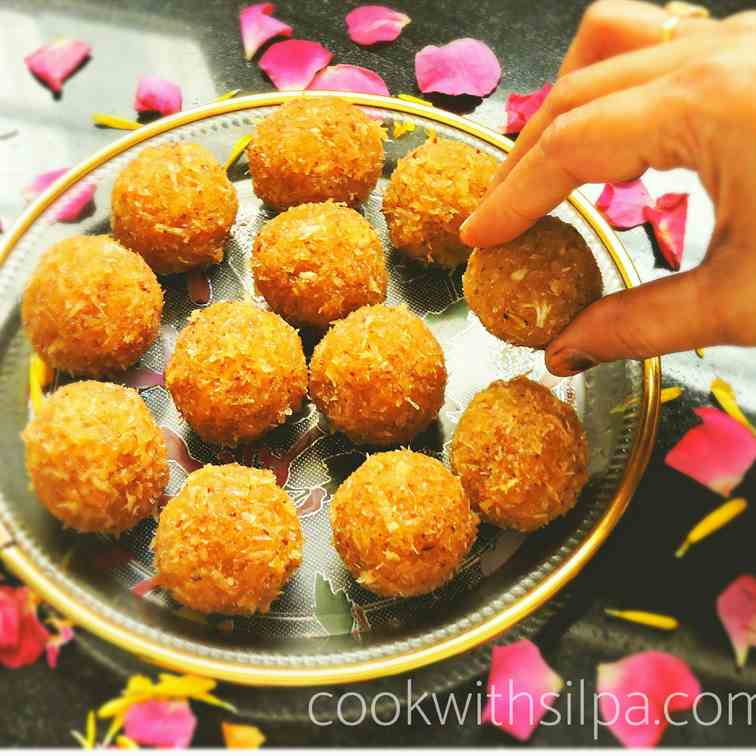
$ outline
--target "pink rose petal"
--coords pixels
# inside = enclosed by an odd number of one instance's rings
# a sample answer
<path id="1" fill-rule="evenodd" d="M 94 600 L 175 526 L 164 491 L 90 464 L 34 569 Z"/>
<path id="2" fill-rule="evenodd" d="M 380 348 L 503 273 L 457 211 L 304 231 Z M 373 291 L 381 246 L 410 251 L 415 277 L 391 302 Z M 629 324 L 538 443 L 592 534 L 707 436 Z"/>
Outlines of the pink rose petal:
<path id="1" fill-rule="evenodd" d="M 91 48 L 89 44 L 80 41 L 68 39 L 59 39 L 40 48 L 33 53 L 25 57 L 24 61 L 31 72 L 46 84 L 56 93 L 61 91 L 63 83 L 91 54 Z"/>
<path id="2" fill-rule="evenodd" d="M 668 453 L 665 460 L 669 466 L 685 474 L 723 496 L 728 496 L 741 481 L 756 458 L 756 437 L 748 429 L 721 410 L 711 407 L 703 407 L 693 410 L 704 422 L 688 431 Z"/>
<path id="3" fill-rule="evenodd" d="M 250 60 L 264 43 L 276 36 L 292 36 L 293 28 L 270 15 L 275 11 L 275 5 L 271 3 L 260 3 L 243 8 L 240 12 L 240 21 L 241 33 L 246 59 Z"/>
<path id="4" fill-rule="evenodd" d="M 376 5 L 364 5 L 356 8 L 349 12 L 345 19 L 349 37 L 359 45 L 370 45 L 380 42 L 389 42 L 397 39 L 403 28 L 412 21 L 409 16 L 384 6 Z"/>
<path id="5" fill-rule="evenodd" d="M 31 184 L 24 188 L 22 192 L 24 199 L 29 202 L 44 191 L 69 170 L 69 168 L 65 167 L 46 172 L 38 175 L 34 179 Z"/>
<path id="6" fill-rule="evenodd" d="M 522 640 L 511 644 L 493 647 L 491 668 L 488 681 L 488 701 L 482 716 L 482 722 L 490 722 L 521 741 L 528 740 L 538 726 L 544 714 L 563 686 L 563 681 L 556 672 L 549 667 L 542 657 L 538 648 L 530 640 Z"/>
<path id="7" fill-rule="evenodd" d="M 442 47 L 426 46 L 415 55 L 415 68 L 417 83 L 422 93 L 437 92 L 450 95 L 458 95 L 465 94 L 483 97 L 494 90 L 501 76 L 501 68 L 497 59 L 492 50 L 483 42 L 469 38 L 461 38 L 453 41 Z"/>
<path id="8" fill-rule="evenodd" d="M 74 628 L 69 624 L 62 624 L 57 634 L 50 637 L 46 645 L 46 658 L 48 665 L 51 669 L 56 669 L 61 647 L 74 639 Z"/>
<path id="9" fill-rule="evenodd" d="M 327 66 L 333 56 L 331 52 L 317 42 L 293 39 L 273 44 L 264 54 L 259 62 L 260 68 L 264 71 L 279 90 L 302 90 L 306 89 L 318 71 Z"/>
<path id="10" fill-rule="evenodd" d="M 650 651 L 632 655 L 611 664 L 603 664 L 598 667 L 597 684 L 598 700 L 602 721 L 624 746 L 638 748 L 655 746 L 660 740 L 668 724 L 670 713 L 690 709 L 701 692 L 700 684 L 686 663 L 670 654 L 656 651 Z"/>
<path id="11" fill-rule="evenodd" d="M 55 205 L 56 209 L 53 216 L 55 220 L 65 222 L 73 222 L 78 220 L 86 209 L 92 202 L 96 189 L 96 185 L 92 182 L 84 182 L 73 187 L 67 191 Z"/>
<path id="12" fill-rule="evenodd" d="M 134 109 L 139 113 L 157 112 L 164 116 L 171 115 L 182 110 L 182 93 L 180 87 L 173 83 L 155 76 L 145 76 L 139 78 L 134 101 Z"/>
<path id="13" fill-rule="evenodd" d="M 526 94 L 518 93 L 511 93 L 508 97 L 505 105 L 507 121 L 502 131 L 507 134 L 518 134 L 530 119 L 539 109 L 553 87 L 552 83 L 546 82 L 542 88 Z"/>
<path id="14" fill-rule="evenodd" d="M 37 661 L 43 654 L 50 634 L 38 618 L 36 602 L 28 588 L 24 587 L 15 588 L 6 586 L 0 586 L 0 604 L 3 608 L 2 621 L 9 628 L 3 632 L 3 641 L 0 645 L 0 665 L 13 669 L 29 665 Z"/>
<path id="15" fill-rule="evenodd" d="M 654 207 L 644 207 L 644 217 L 651 224 L 662 254 L 672 269 L 679 270 L 684 250 L 684 242 L 687 216 L 688 194 L 680 194 L 671 193 L 660 196 L 657 200 Z"/>
<path id="16" fill-rule="evenodd" d="M 743 667 L 747 659 L 749 648 L 756 645 L 756 576 L 745 574 L 735 579 L 718 597 L 716 603 L 717 613 L 729 637 L 735 653 L 737 667 Z"/>
<path id="17" fill-rule="evenodd" d="M 326 67 L 317 74 L 308 87 L 309 90 L 324 90 L 356 92 L 389 96 L 389 91 L 385 82 L 380 75 L 369 69 L 357 66 L 345 64 L 340 64 Z"/>
<path id="18" fill-rule="evenodd" d="M 126 713 L 124 723 L 124 732 L 127 737 L 141 745 L 162 748 L 186 748 L 190 745 L 197 722 L 187 700 L 165 700 L 153 699 L 131 705 Z"/>
<path id="19" fill-rule="evenodd" d="M 614 229 L 628 229 L 642 224 L 646 221 L 644 210 L 653 203 L 651 197 L 640 179 L 636 179 L 631 181 L 606 184 L 596 202 L 596 207 L 602 212 Z"/>

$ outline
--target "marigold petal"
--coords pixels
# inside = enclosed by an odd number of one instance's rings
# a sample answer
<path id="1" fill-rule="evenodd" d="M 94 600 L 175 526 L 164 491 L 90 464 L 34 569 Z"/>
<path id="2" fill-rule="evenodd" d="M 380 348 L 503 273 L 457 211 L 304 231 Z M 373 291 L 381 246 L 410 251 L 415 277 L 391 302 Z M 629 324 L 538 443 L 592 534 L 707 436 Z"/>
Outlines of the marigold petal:
<path id="1" fill-rule="evenodd" d="M 684 250 L 684 244 L 687 216 L 688 194 L 669 193 L 658 198 L 654 206 L 648 206 L 643 209 L 645 219 L 651 224 L 661 252 L 667 262 L 673 270 L 679 270 Z"/>
<path id="2" fill-rule="evenodd" d="M 430 45 L 423 48 L 415 55 L 415 72 L 419 90 L 424 93 L 435 92 L 451 95 L 461 95 L 486 96 L 495 89 L 501 77 L 501 67 L 493 51 L 484 42 L 471 38 L 461 38 L 440 47 Z"/>
<path id="3" fill-rule="evenodd" d="M 537 647 L 530 640 L 522 640 L 511 644 L 493 647 L 491 668 L 488 681 L 488 701 L 482 716 L 482 721 L 491 723 L 521 741 L 528 740 L 538 726 L 547 709 L 556 697 L 564 684 L 558 674 L 548 666 Z"/>
<path id="4" fill-rule="evenodd" d="M 398 99 L 404 100 L 409 102 L 413 102 L 419 104 L 425 105 L 430 107 L 434 107 L 433 103 L 425 99 L 417 97 L 416 96 L 404 93 L 397 94 Z"/>
<path id="5" fill-rule="evenodd" d="M 238 138 L 232 146 L 228 157 L 224 165 L 224 169 L 227 171 L 235 164 L 250 142 L 252 138 L 253 134 L 247 134 Z"/>
<path id="6" fill-rule="evenodd" d="M 731 385 L 722 378 L 716 377 L 711 384 L 710 389 L 721 406 L 727 414 L 747 428 L 753 433 L 756 433 L 756 428 L 751 424 L 738 405 L 736 399 L 735 393 Z"/>
<path id="7" fill-rule="evenodd" d="M 135 130 L 143 126 L 139 122 L 114 115 L 96 112 L 92 116 L 92 120 L 95 125 L 110 128 L 124 130 Z"/>
<path id="8" fill-rule="evenodd" d="M 272 44 L 261 58 L 259 62 L 260 67 L 267 75 L 278 90 L 303 90 L 307 88 L 317 72 L 329 64 L 333 56 L 331 52 L 317 42 L 296 39 L 292 39 Z"/>
<path id="9" fill-rule="evenodd" d="M 553 87 L 550 82 L 546 82 L 541 88 L 528 93 L 512 93 L 508 96 L 505 106 L 507 123 L 502 127 L 502 131 L 507 134 L 518 134 L 534 114 L 539 109 Z"/>
<path id="10" fill-rule="evenodd" d="M 600 713 L 610 730 L 623 745 L 636 748 L 651 747 L 659 742 L 668 724 L 668 713 L 690 709 L 701 690 L 701 686 L 686 663 L 670 654 L 656 651 L 648 651 L 626 657 L 614 663 L 598 665 L 597 688 Z"/>
<path id="11" fill-rule="evenodd" d="M 144 75 L 139 78 L 134 101 L 134 109 L 139 113 L 157 112 L 164 116 L 171 115 L 182 110 L 182 92 L 179 86 L 160 77 Z"/>
<path id="12" fill-rule="evenodd" d="M 308 87 L 309 90 L 323 90 L 356 92 L 389 96 L 389 90 L 383 78 L 375 72 L 363 67 L 345 64 L 328 66 L 315 75 Z"/>
<path id="13" fill-rule="evenodd" d="M 658 629 L 671 631 L 676 629 L 680 626 L 678 620 L 672 616 L 637 610 L 619 610 L 606 608 L 605 613 L 609 616 L 638 624 L 644 625 Z"/>
<path id="14" fill-rule="evenodd" d="M 735 655 L 737 667 L 741 667 L 745 665 L 750 647 L 756 645 L 756 576 L 748 574 L 743 574 L 730 583 L 718 597 L 716 603 L 717 614 L 725 629 L 732 645 Z"/>
<path id="15" fill-rule="evenodd" d="M 756 437 L 738 422 L 722 411 L 712 407 L 704 407 L 693 410 L 704 421 L 687 432 L 682 438 L 667 454 L 665 460 L 669 466 L 685 474 L 723 496 L 729 496 L 732 491 L 742 480 L 745 474 L 756 459 Z"/>
<path id="16" fill-rule="evenodd" d="M 747 501 L 743 498 L 737 498 L 726 502 L 715 509 L 699 521 L 691 530 L 675 553 L 676 558 L 684 556 L 692 545 L 706 538 L 729 523 L 733 519 L 743 513 L 747 508 Z"/>
<path id="17" fill-rule="evenodd" d="M 260 3 L 242 8 L 239 15 L 241 34 L 246 59 L 251 60 L 262 45 L 276 36 L 291 36 L 293 32 L 292 27 L 273 17 L 272 14 L 275 10 L 275 5 L 271 3 Z"/>
<path id="18" fill-rule="evenodd" d="M 640 178 L 631 181 L 606 184 L 596 202 L 596 206 L 603 214 L 614 229 L 628 229 L 645 223 L 644 208 L 652 204 L 652 199 Z"/>
<path id="19" fill-rule="evenodd" d="M 232 98 L 238 95 L 242 90 L 238 88 L 234 89 L 228 91 L 221 95 L 215 98 L 215 102 L 219 102 L 227 100 Z"/>
<path id="20" fill-rule="evenodd" d="M 263 745 L 266 739 L 263 733 L 255 726 L 231 723 L 227 722 L 222 722 L 222 733 L 226 747 L 230 749 L 256 749 Z"/>
<path id="21" fill-rule="evenodd" d="M 91 55 L 91 46 L 85 42 L 65 38 L 56 40 L 41 47 L 33 53 L 25 57 L 24 61 L 31 73 L 46 84 L 55 93 L 61 92 L 64 81 Z"/>
<path id="22" fill-rule="evenodd" d="M 410 17 L 405 14 L 384 6 L 376 5 L 364 5 L 354 9 L 347 14 L 345 19 L 349 36 L 355 43 L 366 46 L 381 42 L 388 42 L 396 40 L 404 27 L 411 22 Z"/>

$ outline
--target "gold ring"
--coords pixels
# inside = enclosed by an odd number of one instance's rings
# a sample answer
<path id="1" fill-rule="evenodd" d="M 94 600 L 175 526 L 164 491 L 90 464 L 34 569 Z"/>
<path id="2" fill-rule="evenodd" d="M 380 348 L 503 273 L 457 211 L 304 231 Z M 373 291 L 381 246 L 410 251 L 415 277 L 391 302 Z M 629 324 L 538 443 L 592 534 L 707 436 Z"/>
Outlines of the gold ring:
<path id="1" fill-rule="evenodd" d="M 667 42 L 673 40 L 675 30 L 682 19 L 697 19 L 708 18 L 711 12 L 704 6 L 677 0 L 673 0 L 665 4 L 664 9 L 669 15 L 662 25 L 662 41 Z"/>

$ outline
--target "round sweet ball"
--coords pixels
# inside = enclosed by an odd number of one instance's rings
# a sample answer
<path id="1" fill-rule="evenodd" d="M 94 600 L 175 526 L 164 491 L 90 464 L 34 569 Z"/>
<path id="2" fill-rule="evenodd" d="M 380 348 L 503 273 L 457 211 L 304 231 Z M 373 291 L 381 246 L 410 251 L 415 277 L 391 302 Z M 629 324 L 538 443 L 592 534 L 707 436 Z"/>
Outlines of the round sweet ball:
<path id="1" fill-rule="evenodd" d="M 544 347 L 556 336 L 586 307 L 602 296 L 602 278 L 594 257 L 584 239 L 574 227 L 552 216 L 545 216 L 521 236 L 503 245 L 473 251 L 463 278 L 464 293 L 470 307 L 492 334 L 515 345 L 537 348 Z"/>
<path id="2" fill-rule="evenodd" d="M 126 249 L 107 235 L 94 236 L 75 236 L 56 243 L 43 254 L 24 292 L 22 304 L 22 320 L 27 335 L 34 349 L 49 367 L 78 375 L 99 376 L 122 371 L 138 360 L 158 336 L 163 305 L 162 290 L 154 274 L 140 256 Z"/>
<path id="3" fill-rule="evenodd" d="M 79 531 L 117 534 L 132 527 L 155 512 L 169 478 L 167 453 L 162 433 L 136 390 L 104 382 L 83 381 L 65 385 L 45 400 L 22 434 L 26 452 L 26 464 L 33 489 L 44 506 L 65 525 Z"/>
<path id="4" fill-rule="evenodd" d="M 387 275 L 382 245 L 376 233 L 362 215 L 348 207 L 328 201 L 323 203 L 304 204 L 287 210 L 266 224 L 255 240 L 251 264 L 256 288 L 273 310 L 293 325 L 326 329 L 331 322 L 342 318 L 362 306 L 382 302 L 386 297 Z"/>
<path id="5" fill-rule="evenodd" d="M 165 373 L 166 385 L 180 413 L 203 440 L 226 446 L 253 441 L 283 422 L 300 407 L 307 389 L 307 369 L 301 342 L 297 332 L 277 315 L 248 302 L 219 302 L 203 310 L 196 310 L 180 334 Z"/>
<path id="6" fill-rule="evenodd" d="M 303 537 L 294 504 L 286 492 L 276 485 L 272 471 L 249 468 L 234 463 L 220 466 L 207 465 L 189 475 L 179 494 L 168 502 L 161 513 L 153 546 L 159 584 L 179 602 L 197 611 L 205 613 L 241 614 L 265 613 L 302 561 Z"/>
<path id="7" fill-rule="evenodd" d="M 310 370 L 310 395 L 319 410 L 325 414 L 336 429 L 346 434 L 353 442 L 385 447 L 408 442 L 432 423 L 443 404 L 447 376 L 443 351 L 428 327 L 420 318 L 402 307 L 375 305 L 361 308 L 342 320 L 336 322 L 314 350 Z"/>
<path id="8" fill-rule="evenodd" d="M 366 200 L 382 173 L 385 135 L 379 124 L 353 105 L 340 98 L 332 97 L 302 97 L 287 102 L 258 124 L 247 150 L 249 169 L 256 195 L 271 207 L 282 209 L 304 203 L 321 202 L 330 199 L 354 206 Z"/>
<path id="9" fill-rule="evenodd" d="M 435 139 L 426 142 L 400 159 L 391 177 L 384 196 L 383 209 L 388 224 L 392 245 L 411 258 L 426 263 L 432 263 L 451 269 L 463 264 L 471 252 L 459 239 L 459 228 L 479 205 L 497 169 L 497 162 L 493 157 L 462 142 L 444 139 Z"/>
<path id="10" fill-rule="evenodd" d="M 141 254 L 157 274 L 168 274 L 208 267 L 221 261 L 224 254 L 224 246 L 238 209 L 238 201 L 235 189 L 224 169 L 208 149 L 198 144 L 179 142 L 172 142 L 158 146 L 145 148 L 120 172 L 113 186 L 111 223 L 114 235 L 127 247 Z"/>
<path id="11" fill-rule="evenodd" d="M 471 510 L 467 497 L 458 479 L 447 470 L 441 462 L 423 454 L 404 449 L 371 455 L 339 488 L 330 505 L 330 515 L 335 545 L 348 570 L 363 587 L 381 596 L 413 596 L 428 593 L 452 579 L 476 538 L 478 518 Z"/>
<path id="12" fill-rule="evenodd" d="M 526 532 L 540 528 L 571 509 L 588 478 L 589 452 L 585 433 L 574 410 L 541 385 L 521 376 L 509 381 L 496 381 L 475 396 L 460 420 L 453 439 L 451 454 L 452 469 L 460 478 L 473 506 L 484 520 L 500 527 L 507 527 Z"/>

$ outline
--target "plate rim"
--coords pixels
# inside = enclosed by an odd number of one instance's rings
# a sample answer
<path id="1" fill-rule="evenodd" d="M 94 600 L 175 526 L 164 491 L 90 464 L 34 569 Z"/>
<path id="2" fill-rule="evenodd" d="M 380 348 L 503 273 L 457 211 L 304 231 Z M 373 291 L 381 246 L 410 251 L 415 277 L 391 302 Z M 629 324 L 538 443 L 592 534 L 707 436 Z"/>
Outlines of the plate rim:
<path id="1" fill-rule="evenodd" d="M 270 667 L 215 660 L 172 649 L 120 627 L 65 592 L 54 579 L 37 566 L 0 520 L 0 558 L 7 568 L 47 602 L 83 628 L 157 666 L 185 673 L 198 674 L 233 683 L 260 686 L 315 686 L 364 681 L 404 673 L 462 653 L 493 639 L 538 609 L 576 577 L 608 537 L 626 509 L 648 464 L 655 442 L 660 410 L 661 364 L 659 357 L 643 360 L 643 395 L 639 407 L 639 429 L 621 480 L 608 508 L 562 565 L 511 604 L 480 623 L 443 642 L 371 660 L 340 663 L 317 669 L 294 665 Z M 137 144 L 187 124 L 228 113 L 279 105 L 297 97 L 336 96 L 355 104 L 418 116 L 458 129 L 508 153 L 514 142 L 485 125 L 434 106 L 392 97 L 346 92 L 262 92 L 260 93 L 219 100 L 149 123 L 108 144 L 69 170 L 31 204 L 14 224 L 0 247 L 0 266 L 31 226 L 63 193 L 95 169 Z M 567 200 L 602 240 L 627 289 L 641 284 L 640 277 L 622 242 L 598 211 L 577 189 Z"/>

